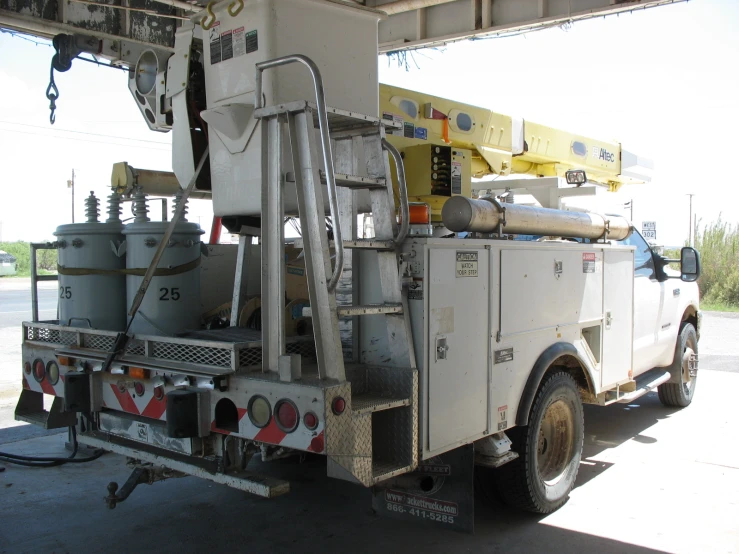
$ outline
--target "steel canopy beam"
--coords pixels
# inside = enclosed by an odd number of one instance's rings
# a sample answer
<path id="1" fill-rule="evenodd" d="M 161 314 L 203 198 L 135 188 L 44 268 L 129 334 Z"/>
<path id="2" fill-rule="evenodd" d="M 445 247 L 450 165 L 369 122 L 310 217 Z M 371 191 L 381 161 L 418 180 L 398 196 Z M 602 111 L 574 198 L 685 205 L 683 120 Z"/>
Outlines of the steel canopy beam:
<path id="1" fill-rule="evenodd" d="M 436 46 L 467 39 L 506 34 L 514 32 L 524 32 L 581 20 L 688 1 L 685 0 L 453 0 L 367 0 L 367 6 L 383 11 L 387 5 L 388 19 L 380 22 L 379 31 L 380 53 Z"/>

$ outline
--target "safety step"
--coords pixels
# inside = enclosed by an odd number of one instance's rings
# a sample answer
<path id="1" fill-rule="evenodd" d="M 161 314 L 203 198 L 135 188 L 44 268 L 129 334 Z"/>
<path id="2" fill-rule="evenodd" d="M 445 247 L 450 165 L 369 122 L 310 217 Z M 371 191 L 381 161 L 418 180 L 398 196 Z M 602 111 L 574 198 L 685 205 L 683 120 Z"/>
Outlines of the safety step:
<path id="1" fill-rule="evenodd" d="M 629 403 L 654 390 L 660 385 L 668 381 L 671 377 L 670 373 L 662 368 L 655 368 L 639 376 L 633 381 L 625 384 L 624 387 L 628 389 L 625 393 L 622 388 L 604 392 L 603 405 L 609 405 L 615 403 Z"/>
<path id="2" fill-rule="evenodd" d="M 330 134 L 352 131 L 356 134 L 361 134 L 365 132 L 371 132 L 381 126 L 391 129 L 401 129 L 401 124 L 377 117 L 326 106 Z M 281 113 L 297 113 L 311 108 L 314 120 L 314 126 L 318 128 L 318 110 L 315 102 L 301 101 L 296 101 L 262 108 L 254 111 L 254 117 L 258 119 L 274 116 Z"/>
<path id="3" fill-rule="evenodd" d="M 335 173 L 336 185 L 339 187 L 349 188 L 355 190 L 386 189 L 386 180 L 383 178 L 375 178 L 339 173 Z M 295 183 L 295 176 L 294 172 L 287 172 L 285 175 L 285 180 L 291 183 Z M 320 180 L 322 184 L 326 184 L 325 172 L 319 169 Z"/>
<path id="4" fill-rule="evenodd" d="M 374 393 L 365 393 L 352 396 L 352 412 L 357 415 L 387 410 L 410 405 L 410 398 L 386 396 Z"/>
<path id="5" fill-rule="evenodd" d="M 369 239 L 360 239 L 356 240 L 344 240 L 344 247 L 350 249 L 360 249 L 382 251 L 391 251 L 395 250 L 395 243 L 391 240 Z"/>
<path id="6" fill-rule="evenodd" d="M 365 177 L 353 175 L 336 173 L 335 176 L 337 186 L 340 187 L 349 188 L 357 190 L 366 189 L 386 189 L 386 180 L 383 178 L 377 178 Z M 325 184 L 325 179 L 322 174 L 321 183 Z"/>
<path id="7" fill-rule="evenodd" d="M 413 467 L 404 463 L 389 462 L 373 460 L 372 464 L 373 482 L 375 484 L 393 477 L 412 471 Z"/>
<path id="8" fill-rule="evenodd" d="M 64 399 L 55 395 L 51 406 L 48 411 L 44 409 L 43 400 L 44 394 L 39 392 L 26 389 L 22 389 L 14 414 L 15 420 L 33 424 L 48 429 L 55 429 L 68 427 L 76 424 L 76 412 L 64 412 Z"/>
<path id="9" fill-rule="evenodd" d="M 360 305 L 342 306 L 338 307 L 337 312 L 340 317 L 348 317 L 366 315 L 391 314 L 399 314 L 403 312 L 403 307 L 401 303 L 387 303 L 383 304 L 372 304 Z"/>

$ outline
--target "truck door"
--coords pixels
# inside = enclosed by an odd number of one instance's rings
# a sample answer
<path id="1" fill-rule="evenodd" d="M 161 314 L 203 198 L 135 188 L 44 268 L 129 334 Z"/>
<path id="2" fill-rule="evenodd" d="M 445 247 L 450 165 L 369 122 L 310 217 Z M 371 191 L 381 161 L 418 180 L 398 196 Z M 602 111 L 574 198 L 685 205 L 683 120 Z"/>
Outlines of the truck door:
<path id="1" fill-rule="evenodd" d="M 428 449 L 433 452 L 442 452 L 464 440 L 482 433 L 487 429 L 488 400 L 489 314 L 489 249 L 459 247 L 455 248 L 434 248 L 429 251 L 428 373 Z"/>
<path id="2" fill-rule="evenodd" d="M 661 308 L 663 304 L 663 297 L 664 287 L 657 281 L 653 257 L 650 247 L 638 231 L 633 230 L 632 234 L 619 244 L 635 246 L 634 259 L 634 322 L 633 345 L 633 374 L 636 376 L 654 367 L 659 351 L 657 340 L 658 332 L 661 325 Z"/>

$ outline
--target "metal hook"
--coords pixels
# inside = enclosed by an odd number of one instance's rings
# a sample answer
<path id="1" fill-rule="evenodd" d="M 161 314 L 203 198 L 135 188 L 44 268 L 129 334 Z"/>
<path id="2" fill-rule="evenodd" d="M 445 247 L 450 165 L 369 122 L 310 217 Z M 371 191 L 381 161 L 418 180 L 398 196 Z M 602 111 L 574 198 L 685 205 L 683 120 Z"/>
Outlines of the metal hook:
<path id="1" fill-rule="evenodd" d="M 212 9 L 212 7 L 216 1 L 212 0 L 206 6 L 207 15 L 201 19 L 201 26 L 204 30 L 208 30 L 212 28 L 216 22 L 216 17 Z M 211 20 L 207 25 L 206 22 L 210 16 Z"/>
<path id="2" fill-rule="evenodd" d="M 233 17 L 237 16 L 242 10 L 244 8 L 244 4 L 243 0 L 238 0 L 230 3 L 228 7 L 228 13 Z M 236 9 L 232 11 L 232 9 L 235 5 L 239 5 Z"/>

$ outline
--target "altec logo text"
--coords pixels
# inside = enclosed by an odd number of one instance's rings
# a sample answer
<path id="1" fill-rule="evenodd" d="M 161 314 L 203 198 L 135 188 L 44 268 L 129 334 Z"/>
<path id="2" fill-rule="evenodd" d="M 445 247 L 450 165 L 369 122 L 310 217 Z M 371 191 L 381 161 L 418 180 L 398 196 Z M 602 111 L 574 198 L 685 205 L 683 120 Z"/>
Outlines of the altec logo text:
<path id="1" fill-rule="evenodd" d="M 593 158 L 612 163 L 615 162 L 615 154 L 606 150 L 606 149 L 595 146 L 592 149 L 592 156 Z"/>

